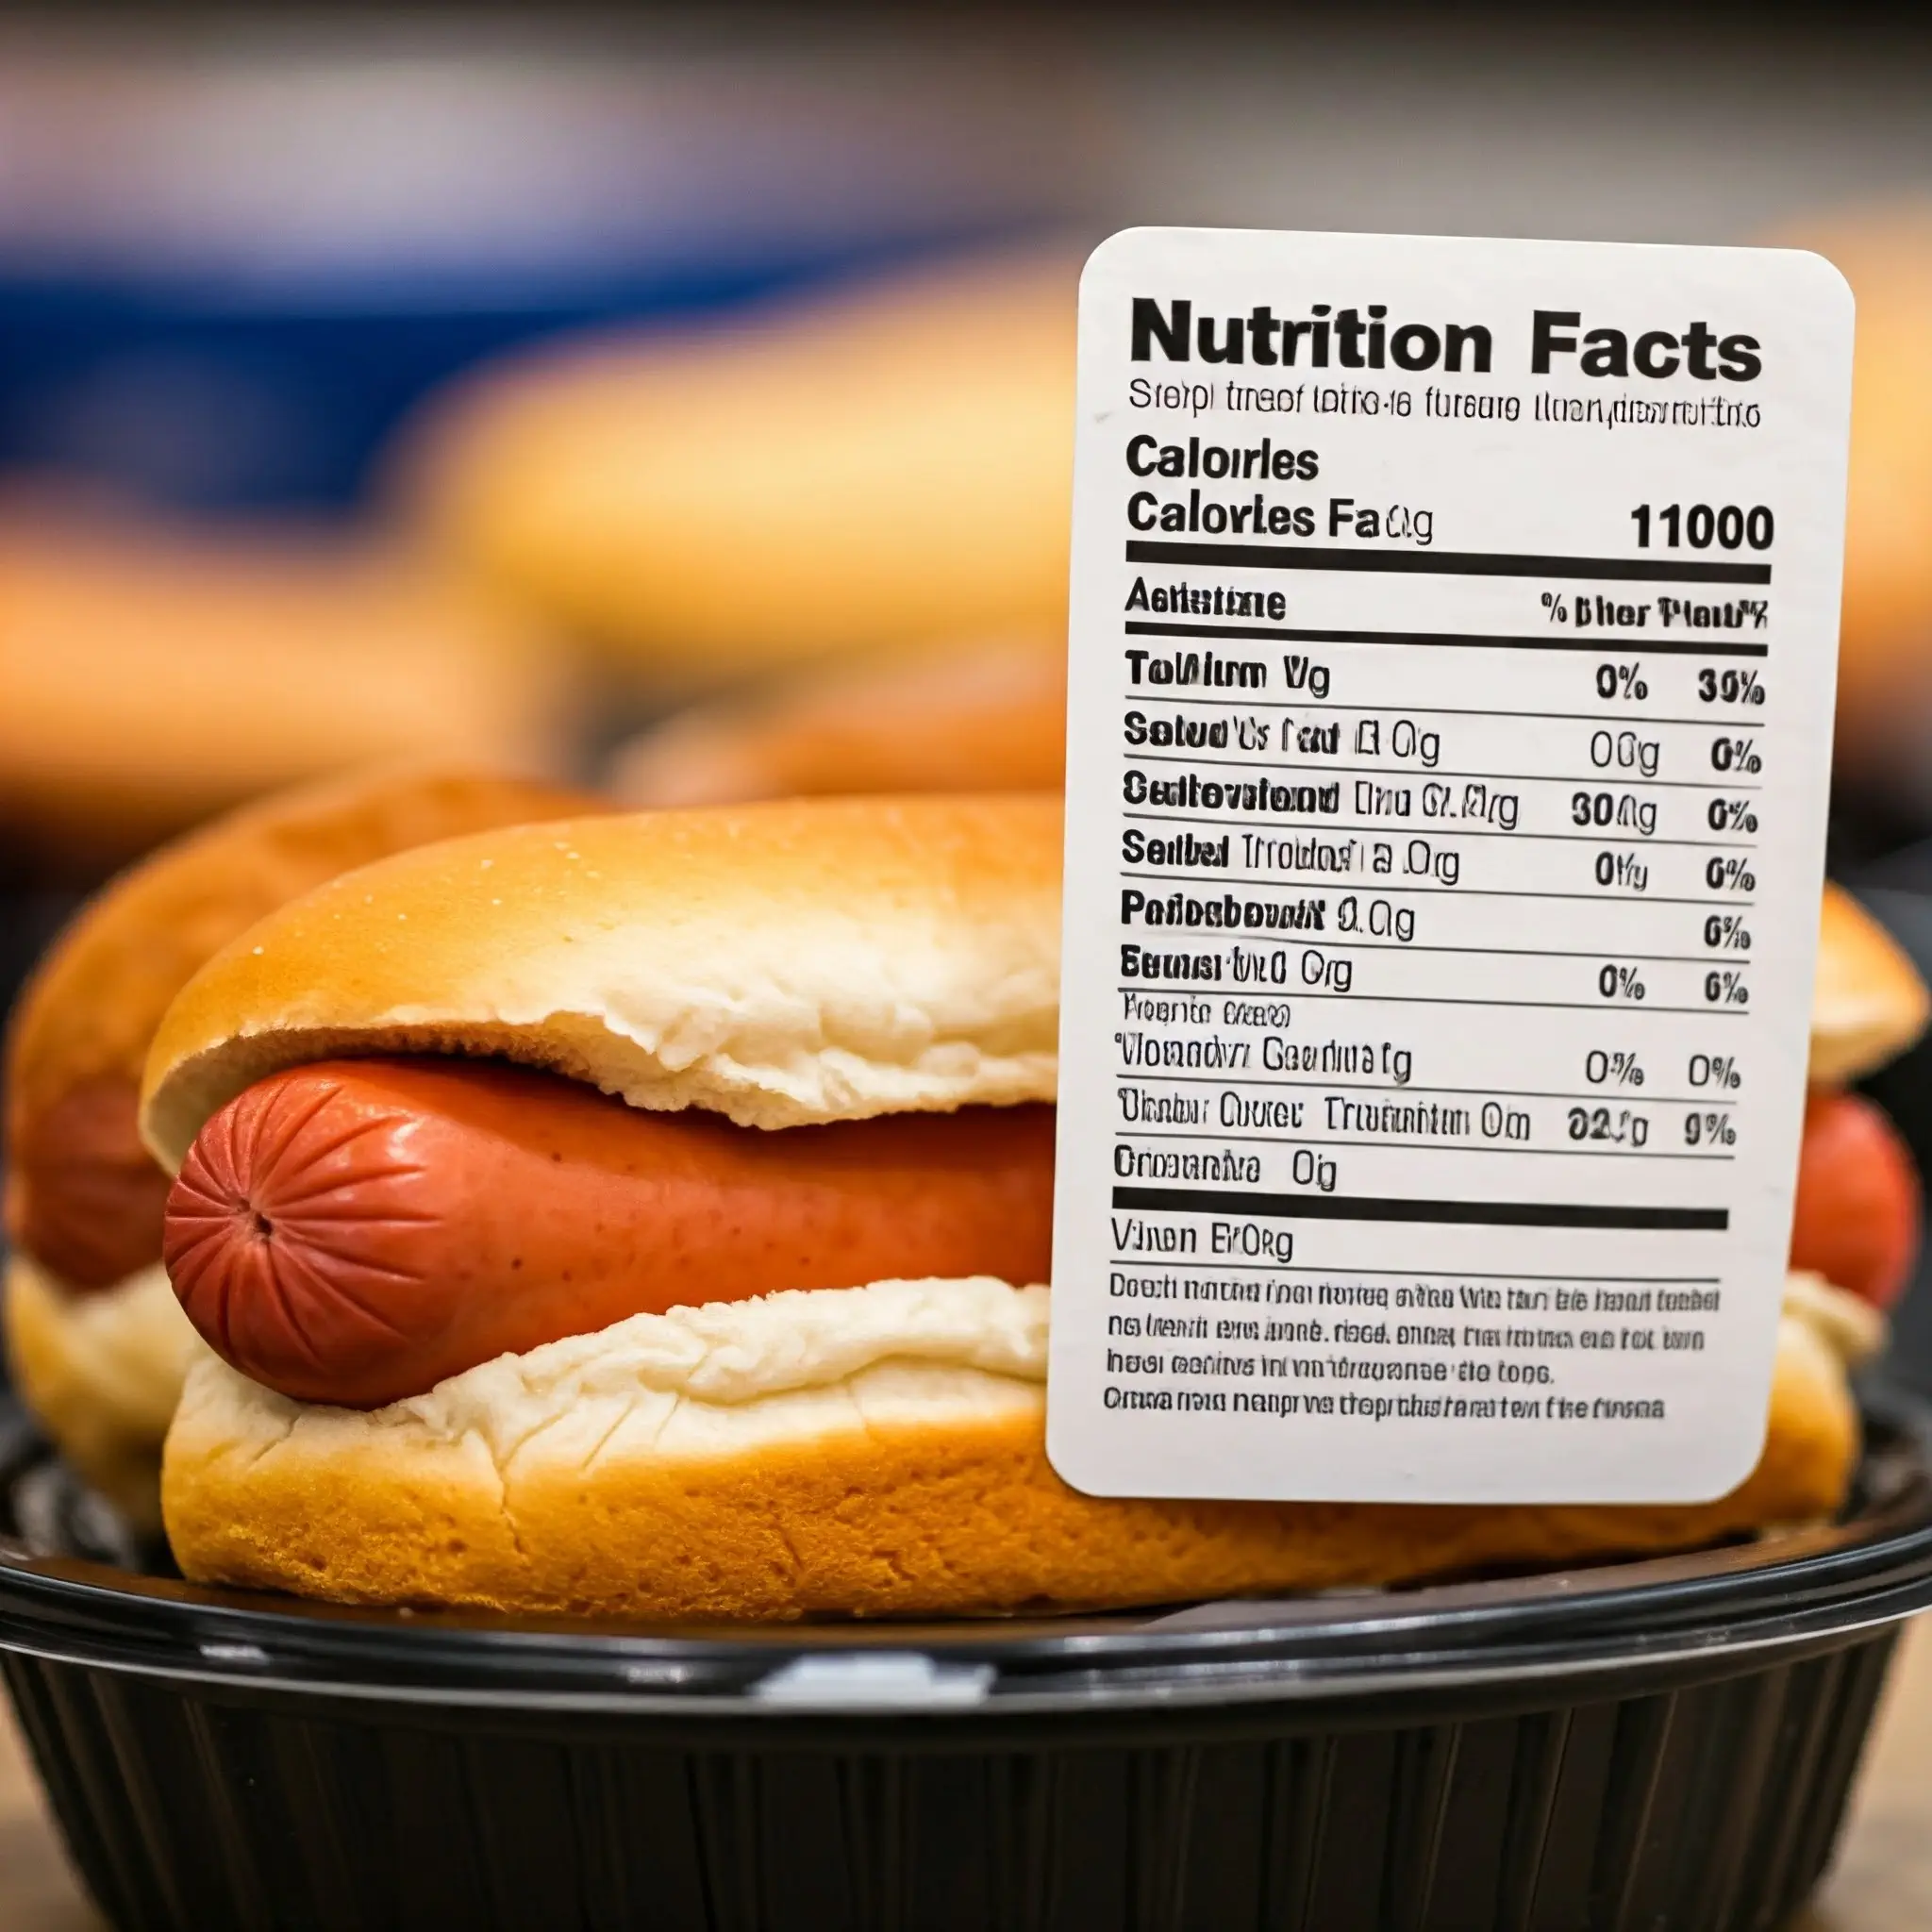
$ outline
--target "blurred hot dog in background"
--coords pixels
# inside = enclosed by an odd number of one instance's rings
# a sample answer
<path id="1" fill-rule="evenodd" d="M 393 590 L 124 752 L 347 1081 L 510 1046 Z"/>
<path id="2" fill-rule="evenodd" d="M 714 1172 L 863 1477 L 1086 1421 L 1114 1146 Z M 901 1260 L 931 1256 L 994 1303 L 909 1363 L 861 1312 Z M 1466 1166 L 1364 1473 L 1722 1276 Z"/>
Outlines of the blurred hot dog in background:
<path id="1" fill-rule="evenodd" d="M 4 1099 L 8 1151 L 4 1229 L 8 1247 L 2 1330 L 20 1392 L 71 1462 L 140 1529 L 157 1524 L 159 1447 L 177 1397 L 190 1336 L 161 1270 L 164 1178 L 139 1141 L 135 1115 L 140 1075 L 154 1029 L 169 1001 L 206 960 L 261 916 L 355 864 L 467 831 L 594 809 L 595 801 L 540 783 L 458 765 L 417 762 L 350 774 L 258 801 L 161 849 L 110 883 L 58 937 L 23 990 L 7 1026 Z"/>

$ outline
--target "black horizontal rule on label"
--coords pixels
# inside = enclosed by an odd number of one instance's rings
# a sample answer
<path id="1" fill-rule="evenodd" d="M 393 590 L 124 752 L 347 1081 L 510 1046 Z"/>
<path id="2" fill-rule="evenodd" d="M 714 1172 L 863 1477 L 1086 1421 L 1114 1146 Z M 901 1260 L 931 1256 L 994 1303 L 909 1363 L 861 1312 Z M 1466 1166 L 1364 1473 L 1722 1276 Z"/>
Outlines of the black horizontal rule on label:
<path id="1" fill-rule="evenodd" d="M 1140 621 L 1124 622 L 1125 635 L 1199 639 L 1210 641 L 1251 641 L 1585 652 L 1617 651 L 1632 658 L 1648 655 L 1767 658 L 1769 644 L 1681 639 L 1669 641 L 1639 640 L 1626 636 L 1590 638 L 1557 636 L 1294 628 Z"/>
<path id="2" fill-rule="evenodd" d="M 1116 1186 L 1111 1192 L 1114 1208 L 1340 1220 L 1663 1231 L 1725 1231 L 1728 1227 L 1728 1209 L 1580 1204 L 1467 1201 Z"/>
<path id="3" fill-rule="evenodd" d="M 1385 551 L 1333 547 L 1299 547 L 1241 543 L 1129 540 L 1125 545 L 1126 561 L 1296 570 L 1640 581 L 1765 585 L 1772 583 L 1772 565 L 1674 558 L 1623 558 L 1424 551 Z"/>

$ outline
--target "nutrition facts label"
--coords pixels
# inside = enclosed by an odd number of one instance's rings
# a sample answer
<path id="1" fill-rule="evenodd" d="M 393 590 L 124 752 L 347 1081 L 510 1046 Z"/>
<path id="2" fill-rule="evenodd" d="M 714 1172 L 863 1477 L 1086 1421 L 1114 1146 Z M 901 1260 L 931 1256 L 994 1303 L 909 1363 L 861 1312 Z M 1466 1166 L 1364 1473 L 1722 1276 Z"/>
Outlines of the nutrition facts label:
<path id="1" fill-rule="evenodd" d="M 1380 1501 L 1657 1501 L 1711 1498 L 1747 1474 L 1764 1437 L 1803 1103 L 1829 762 L 1845 477 L 1853 304 L 1838 273 L 1814 256 L 1778 252 L 1148 228 L 1104 243 L 1083 278 L 1072 606 L 1065 968 L 1048 1446 L 1059 1474 L 1090 1493 Z"/>

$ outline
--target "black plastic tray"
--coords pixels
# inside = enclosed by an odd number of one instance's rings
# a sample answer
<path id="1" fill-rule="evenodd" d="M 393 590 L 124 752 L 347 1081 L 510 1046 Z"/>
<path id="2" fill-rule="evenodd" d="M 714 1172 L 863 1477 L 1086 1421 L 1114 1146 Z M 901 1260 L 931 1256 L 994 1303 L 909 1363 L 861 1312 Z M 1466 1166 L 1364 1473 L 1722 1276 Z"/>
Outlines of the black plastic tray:
<path id="1" fill-rule="evenodd" d="M 1406 1591 L 1048 1621 L 650 1631 L 333 1609 L 218 1591 L 0 1542 L 0 1662 L 75 1863 L 121 1927 L 640 1927 L 741 1932 L 1163 1928 L 1674 1928 L 1706 1932 L 1781 1924 L 1825 1868 L 1901 1619 L 1932 1603 L 1932 1458 L 1919 1410 L 1876 1399 L 1858 1499 L 1839 1525 L 1661 1560 Z M 0 1510 L 30 1472 L 19 1443 Z"/>

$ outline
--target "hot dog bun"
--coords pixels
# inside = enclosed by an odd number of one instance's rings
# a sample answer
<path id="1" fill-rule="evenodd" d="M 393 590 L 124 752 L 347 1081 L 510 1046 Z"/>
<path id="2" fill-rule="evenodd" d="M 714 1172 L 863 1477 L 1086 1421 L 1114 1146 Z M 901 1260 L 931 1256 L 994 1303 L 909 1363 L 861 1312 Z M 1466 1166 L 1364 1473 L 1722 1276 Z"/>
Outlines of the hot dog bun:
<path id="1" fill-rule="evenodd" d="M 1676 1547 L 1826 1513 L 1842 1499 L 1857 1453 L 1857 1423 L 1832 1328 L 1796 1311 L 1782 1332 L 1765 1449 L 1756 1473 L 1727 1499 L 1695 1507 L 1445 1509 L 1101 1501 L 1074 1493 L 1053 1474 L 1041 1444 L 1045 1290 L 985 1277 L 826 1288 L 648 1312 L 499 1357 L 374 1411 L 291 1401 L 210 1357 L 195 1368 L 167 1446 L 163 1503 L 176 1556 L 191 1577 L 355 1600 L 671 1620 L 959 1612 L 1138 1602 L 1409 1578 L 1481 1564 L 1536 1562 Z M 218 1108 L 273 1071 L 350 1053 L 484 1054 L 551 1069 L 649 1108 L 704 1108 L 761 1128 L 1054 1097 L 1056 1077 L 1058 808 L 1047 798 L 829 800 L 628 817 L 487 834 L 366 867 L 263 922 L 207 967 L 163 1020 L 148 1069 L 143 1128 L 156 1151 L 175 1161 Z"/>
<path id="2" fill-rule="evenodd" d="M 781 796 L 946 789 L 973 781 L 984 786 L 1058 787 L 1063 775 L 1066 692 L 1064 653 L 1017 641 L 902 662 L 874 663 L 806 675 L 760 696 L 691 708 L 623 748 L 610 767 L 609 783 L 619 798 L 641 806 L 693 806 Z M 1824 885 L 1810 1047 L 1810 1079 L 1815 1086 L 1840 1086 L 1887 1062 L 1924 1032 L 1928 1014 L 1928 991 L 1898 943 L 1842 888 Z"/>
<path id="3" fill-rule="evenodd" d="M 1815 1086 L 1841 1086 L 1892 1058 L 1921 1035 L 1928 1018 L 1928 992 L 1912 963 L 1893 939 L 1845 891 L 1828 882 L 1824 888 L 1809 1047 L 1809 1081 Z"/>
<path id="4" fill-rule="evenodd" d="M 142 1106 L 144 1139 L 172 1172 L 208 1116 L 270 1072 L 347 1053 L 483 1053 L 567 1074 L 644 1108 L 708 1108 L 741 1124 L 771 1128 L 1055 1097 L 1061 814 L 1058 798 L 1017 795 L 795 802 L 593 819 L 491 832 L 380 860 L 270 916 L 209 962 L 168 1010 L 148 1059 Z"/>
<path id="5" fill-rule="evenodd" d="M 1857 1419 L 1830 1330 L 1793 1306 L 1781 1326 L 1766 1446 L 1753 1476 L 1720 1502 L 1691 1507 L 1462 1507 L 1185 1503 L 1088 1498 L 1061 1484 L 1043 1457 L 1046 1291 L 981 1280 L 886 1284 L 650 1316 L 479 1367 L 424 1396 L 370 1413 L 305 1407 L 266 1391 L 209 1355 L 196 1364 L 169 1441 L 164 1488 L 170 1538 L 185 1573 L 199 1579 L 346 1600 L 670 1622 L 790 1619 L 820 1612 L 912 1616 L 1131 1604 L 1401 1581 L 1494 1564 L 1542 1564 L 1673 1549 L 1827 1513 L 1839 1506 L 1857 1447 Z"/>
<path id="6" fill-rule="evenodd" d="M 491 825 L 591 808 L 587 796 L 536 782 L 439 764 L 410 763 L 328 780 L 258 802 L 169 845 L 111 882 L 74 921 L 42 961 L 12 1013 L 7 1044 L 8 1229 L 16 1253 L 16 1289 L 6 1301 L 9 1355 L 23 1395 L 76 1466 L 137 1517 L 155 1518 L 154 1472 L 182 1350 L 192 1338 L 173 1299 L 153 1293 L 167 1177 L 140 1148 L 136 1114 L 141 1074 L 157 1024 L 175 995 L 206 961 L 259 917 L 343 870 L 412 845 Z"/>

